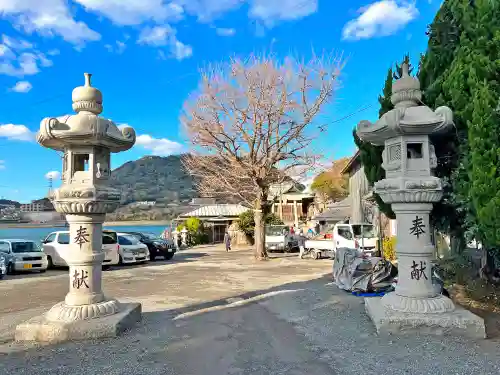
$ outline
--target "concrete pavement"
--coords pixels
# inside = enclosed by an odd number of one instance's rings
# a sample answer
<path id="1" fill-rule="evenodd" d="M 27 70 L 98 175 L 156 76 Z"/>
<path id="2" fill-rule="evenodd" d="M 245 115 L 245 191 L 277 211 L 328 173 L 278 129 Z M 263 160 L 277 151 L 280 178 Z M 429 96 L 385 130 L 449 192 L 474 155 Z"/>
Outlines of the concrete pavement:
<path id="1" fill-rule="evenodd" d="M 290 257 L 255 263 L 248 251 L 226 252 L 218 248 L 192 249 L 179 255 L 176 261 L 106 272 L 104 286 L 108 293 L 123 300 L 135 300 L 143 303 L 144 322 L 120 338 L 90 342 L 79 342 L 47 347 L 29 347 L 9 342 L 11 330 L 5 327 L 36 313 L 44 305 L 49 305 L 62 299 L 67 288 L 67 278 L 58 276 L 22 278 L 0 282 L 0 295 L 7 296 L 0 305 L 0 319 L 3 341 L 0 345 L 0 373 L 5 374 L 149 374 L 184 374 L 188 375 L 259 374 L 316 375 L 325 374 L 497 374 L 500 370 L 500 344 L 490 340 L 474 342 L 460 339 L 432 337 L 379 338 L 364 311 L 363 300 L 339 290 L 330 283 L 331 260 L 300 260 Z"/>

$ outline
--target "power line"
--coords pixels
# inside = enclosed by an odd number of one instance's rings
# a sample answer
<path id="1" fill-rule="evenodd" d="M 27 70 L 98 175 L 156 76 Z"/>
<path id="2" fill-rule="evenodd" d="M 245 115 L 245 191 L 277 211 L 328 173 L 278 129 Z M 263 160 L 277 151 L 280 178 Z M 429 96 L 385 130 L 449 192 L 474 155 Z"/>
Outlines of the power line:
<path id="1" fill-rule="evenodd" d="M 369 109 L 375 105 L 375 103 L 372 103 L 357 110 L 348 114 L 348 115 L 342 117 L 330 123 L 331 124 L 337 123 L 345 120 L 357 114 L 365 111 L 368 109 Z"/>

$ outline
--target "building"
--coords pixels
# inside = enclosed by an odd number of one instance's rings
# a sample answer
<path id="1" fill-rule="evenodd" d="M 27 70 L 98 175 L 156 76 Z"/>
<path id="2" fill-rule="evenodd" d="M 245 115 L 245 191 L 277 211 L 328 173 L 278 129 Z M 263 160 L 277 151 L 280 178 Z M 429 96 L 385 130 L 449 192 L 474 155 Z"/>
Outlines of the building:
<path id="1" fill-rule="evenodd" d="M 239 204 L 210 204 L 201 206 L 191 211 L 185 212 L 178 217 L 177 221 L 181 223 L 192 217 L 198 218 L 203 222 L 206 232 L 209 237 L 209 242 L 214 243 L 219 243 L 223 242 L 225 233 L 231 226 L 239 220 L 239 215 L 249 210 L 250 209 Z"/>
<path id="2" fill-rule="evenodd" d="M 40 203 L 36 203 L 30 202 L 32 203 L 25 204 L 21 204 L 20 209 L 21 212 L 40 212 L 45 210 L 45 205 Z"/>
<path id="3" fill-rule="evenodd" d="M 370 223 L 374 225 L 386 236 L 393 236 L 396 232 L 396 220 L 390 220 L 382 213 L 380 213 L 377 205 L 373 198 L 373 188 L 369 183 L 366 177 L 361 161 L 359 149 L 343 169 L 341 173 L 349 177 L 349 193 L 348 197 L 339 202 L 329 205 L 327 209 L 320 214 L 316 215 L 313 219 L 319 222 L 321 227 L 328 224 L 334 224 L 341 221 L 348 221 L 352 223 Z"/>
<path id="4" fill-rule="evenodd" d="M 280 218 L 285 224 L 293 224 L 298 227 L 300 222 L 306 222 L 311 218 L 312 214 L 311 209 L 314 204 L 315 195 L 307 190 L 305 186 L 295 181 L 289 181 L 277 184 L 273 184 L 270 188 L 268 199 L 272 204 L 271 212 Z"/>
<path id="5" fill-rule="evenodd" d="M 35 200 L 29 203 L 25 204 L 21 204 L 20 209 L 20 216 L 22 220 L 33 222 L 56 222 L 65 221 L 65 217 L 63 214 L 56 212 L 51 202 L 46 198 L 39 200 Z"/>

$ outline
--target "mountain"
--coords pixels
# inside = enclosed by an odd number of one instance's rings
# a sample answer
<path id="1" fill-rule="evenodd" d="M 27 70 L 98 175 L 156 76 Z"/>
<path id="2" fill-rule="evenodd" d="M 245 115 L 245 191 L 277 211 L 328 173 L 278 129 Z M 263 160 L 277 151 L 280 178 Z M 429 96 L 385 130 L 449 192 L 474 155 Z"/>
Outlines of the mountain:
<path id="1" fill-rule="evenodd" d="M 0 205 L 20 207 L 21 204 L 19 202 L 5 199 L 0 199 Z"/>
<path id="2" fill-rule="evenodd" d="M 134 161 L 127 162 L 111 172 L 111 186 L 118 189 L 122 192 L 122 202 L 123 206 L 113 213 L 107 215 L 107 220 L 158 220 L 174 218 L 184 211 L 192 199 L 200 196 L 195 186 L 196 181 L 183 167 L 181 160 L 182 155 L 172 155 L 167 157 L 151 156 L 146 156 Z"/>

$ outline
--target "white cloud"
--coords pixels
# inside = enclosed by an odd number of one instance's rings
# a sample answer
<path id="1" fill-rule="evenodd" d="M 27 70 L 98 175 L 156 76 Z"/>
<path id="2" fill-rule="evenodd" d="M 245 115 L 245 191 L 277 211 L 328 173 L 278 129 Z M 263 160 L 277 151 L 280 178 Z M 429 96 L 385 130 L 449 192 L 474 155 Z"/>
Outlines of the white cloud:
<path id="1" fill-rule="evenodd" d="M 203 21 L 208 21 L 214 19 L 228 11 L 233 10 L 239 7 L 245 3 L 245 0 L 201 0 L 197 1 L 189 0 L 180 0 L 179 3 L 183 5 L 187 12 L 196 16 Z"/>
<path id="2" fill-rule="evenodd" d="M 26 76 L 33 75 L 39 73 L 39 69 L 38 64 L 39 57 L 31 52 L 24 52 L 16 60 L 8 59 L 0 59 L 0 74 L 3 74 L 11 76 Z"/>
<path id="3" fill-rule="evenodd" d="M 168 46 L 173 57 L 180 61 L 181 60 L 191 57 L 193 53 L 192 47 L 181 42 L 177 39 L 175 30 L 166 24 L 165 26 L 147 27 L 140 33 L 137 43 L 141 44 L 145 44 L 157 47 Z M 166 59 L 166 55 L 164 51 L 159 51 L 159 57 L 162 59 Z"/>
<path id="4" fill-rule="evenodd" d="M 35 32 L 42 36 L 49 37 L 57 36 L 73 44 L 77 50 L 81 50 L 86 42 L 101 40 L 101 35 L 92 29 L 85 23 L 74 18 L 78 13 L 73 10 L 71 3 L 79 4 L 86 12 L 100 14 L 119 26 L 134 26 L 148 24 L 149 28 L 143 30 L 139 38 L 140 43 L 169 47 L 173 56 L 180 60 L 192 56 L 192 47 L 181 42 L 175 38 L 175 30 L 171 25 L 184 19 L 186 14 L 193 15 L 202 21 L 207 21 L 234 10 L 243 5 L 248 5 L 248 17 L 270 28 L 275 22 L 299 19 L 316 12 L 318 8 L 318 0 L 74 0 L 70 3 L 66 0 L 0 0 L 0 17 L 8 20 L 18 29 L 30 34 Z M 4 74 L 16 75 L 29 74 L 11 64 L 0 68 Z M 15 48 L 28 50 L 33 47 L 29 41 L 18 41 Z M 123 51 L 125 44 L 114 46 L 111 42 L 104 47 L 112 51 Z M 217 29 L 218 35 L 229 36 L 234 35 L 234 29 Z M 10 48 L 0 50 L 0 56 L 8 53 L 11 49 L 9 44 L 4 42 L 5 47 Z M 47 55 L 52 57 L 59 51 L 50 51 Z M 39 64 L 44 65 L 42 57 Z"/>
<path id="5" fill-rule="evenodd" d="M 136 137 L 136 145 L 150 151 L 153 155 L 162 156 L 166 156 L 179 153 L 184 149 L 183 145 L 175 141 L 172 141 L 166 138 L 155 138 L 147 134 L 141 134 Z M 125 124 L 118 125 L 119 130 L 131 125 Z"/>
<path id="6" fill-rule="evenodd" d="M 183 60 L 183 59 L 191 57 L 193 53 L 192 48 L 192 47 L 181 42 L 177 40 L 176 40 L 173 46 L 172 51 L 172 52 L 174 56 L 177 60 Z"/>
<path id="7" fill-rule="evenodd" d="M 116 41 L 114 45 L 112 44 L 105 44 L 104 47 L 110 52 L 114 52 L 118 54 L 119 54 L 123 53 L 126 48 L 126 44 L 125 43 L 120 41 Z"/>
<path id="8" fill-rule="evenodd" d="M 169 26 L 167 25 L 165 26 L 147 27 L 142 30 L 139 36 L 138 41 L 139 44 L 145 44 L 157 46 L 162 46 L 167 45 L 169 37 L 174 37 L 174 30 Z"/>
<path id="9" fill-rule="evenodd" d="M 268 27 L 272 26 L 275 22 L 293 20 L 303 18 L 317 12 L 318 8 L 318 0 L 201 0 L 197 1 L 187 0 L 179 0 L 189 13 L 196 15 L 202 21 L 209 21 L 215 19 L 228 12 L 237 9 L 246 3 L 249 7 L 249 17 L 256 20 L 263 21 Z"/>
<path id="10" fill-rule="evenodd" d="M 57 180 L 61 177 L 61 173 L 58 171 L 50 171 L 45 174 L 45 178 L 48 179 Z"/>
<path id="11" fill-rule="evenodd" d="M 29 33 L 36 32 L 45 36 L 49 36 L 58 35 L 68 42 L 79 44 L 88 41 L 100 40 L 100 34 L 90 29 L 84 22 L 76 21 L 70 11 L 66 0 L 2 0 L 0 3 L 0 15 L 11 20 L 15 26 Z"/>
<path id="12" fill-rule="evenodd" d="M 180 153 L 184 147 L 180 143 L 163 138 L 154 138 L 146 134 L 137 136 L 136 145 L 140 146 L 146 149 L 151 151 L 153 155 L 163 156 L 167 156 L 173 154 Z"/>
<path id="13" fill-rule="evenodd" d="M 29 92 L 32 88 L 32 86 L 30 82 L 26 81 L 19 81 L 9 90 L 19 93 L 25 93 Z"/>
<path id="14" fill-rule="evenodd" d="M 16 56 L 14 52 L 7 46 L 3 44 L 0 44 L 0 59 L 15 59 Z"/>
<path id="15" fill-rule="evenodd" d="M 0 160 L 0 170 L 2 170 L 6 169 L 5 162 L 4 160 Z"/>
<path id="16" fill-rule="evenodd" d="M 6 35 L 2 35 L 2 40 L 0 44 L 0 74 L 22 77 L 36 74 L 40 71 L 39 66 L 46 67 L 52 66 L 53 62 L 45 56 L 45 54 L 37 50 L 33 44 L 25 40 L 12 38 Z"/>
<path id="17" fill-rule="evenodd" d="M 184 11 L 181 5 L 174 2 L 167 3 L 163 0 L 74 0 L 83 6 L 86 10 L 102 14 L 118 25 L 138 25 L 151 20 L 156 22 L 171 21 L 175 21 L 182 19 Z"/>
<path id="18" fill-rule="evenodd" d="M 357 11 L 360 13 L 359 17 L 348 22 L 344 27 L 342 33 L 343 39 L 357 40 L 370 38 L 380 36 L 385 36 L 393 34 L 403 28 L 420 14 L 417 9 L 414 2 L 407 2 L 392 0 L 382 0 L 373 3 Z"/>
<path id="19" fill-rule="evenodd" d="M 168 58 L 164 51 L 163 50 L 159 50 L 158 53 L 158 59 L 163 60 L 167 60 Z"/>
<path id="20" fill-rule="evenodd" d="M 43 67 L 49 67 L 53 65 L 53 62 L 46 57 L 43 53 L 38 53 L 37 57 L 40 62 L 40 63 L 42 66 Z"/>
<path id="21" fill-rule="evenodd" d="M 258 20 L 262 20 L 268 27 L 278 21 L 287 21 L 299 19 L 306 17 L 317 12 L 318 8 L 318 0 L 252 0 L 249 13 L 250 17 Z"/>
<path id="22" fill-rule="evenodd" d="M 236 32 L 237 31 L 233 28 L 216 28 L 216 33 L 221 36 L 234 36 Z"/>
<path id="23" fill-rule="evenodd" d="M 34 47 L 33 44 L 25 40 L 19 39 L 19 41 L 4 34 L 2 36 L 2 43 L 8 47 L 14 50 L 22 50 L 31 49 Z"/>
<path id="24" fill-rule="evenodd" d="M 34 141 L 35 134 L 32 132 L 24 125 L 5 124 L 0 126 L 0 138 L 6 138 L 10 140 L 30 141 Z"/>

